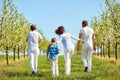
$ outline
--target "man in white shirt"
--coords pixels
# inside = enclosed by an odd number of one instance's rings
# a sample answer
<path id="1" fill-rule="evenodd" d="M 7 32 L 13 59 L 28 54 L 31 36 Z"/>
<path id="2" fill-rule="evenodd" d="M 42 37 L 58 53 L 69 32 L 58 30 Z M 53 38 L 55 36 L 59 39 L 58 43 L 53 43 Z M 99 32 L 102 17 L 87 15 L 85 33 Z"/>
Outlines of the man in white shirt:
<path id="1" fill-rule="evenodd" d="M 82 53 L 81 51 L 82 57 L 82 61 L 84 65 L 84 72 L 90 72 L 91 71 L 92 59 L 92 54 L 93 50 L 96 50 L 96 40 L 93 29 L 89 27 L 88 26 L 88 21 L 87 20 L 83 20 L 82 23 L 82 29 L 81 29 L 79 34 L 79 38 L 84 40 L 84 42 L 86 43 L 82 44 Z"/>
<path id="2" fill-rule="evenodd" d="M 31 31 L 28 33 L 26 41 L 28 42 L 28 52 L 30 59 L 30 63 L 32 71 L 32 75 L 34 75 L 37 70 L 37 66 L 38 60 L 39 50 L 38 43 L 42 43 L 43 41 L 42 35 L 38 32 L 36 30 L 36 25 L 31 25 L 30 27 Z"/>

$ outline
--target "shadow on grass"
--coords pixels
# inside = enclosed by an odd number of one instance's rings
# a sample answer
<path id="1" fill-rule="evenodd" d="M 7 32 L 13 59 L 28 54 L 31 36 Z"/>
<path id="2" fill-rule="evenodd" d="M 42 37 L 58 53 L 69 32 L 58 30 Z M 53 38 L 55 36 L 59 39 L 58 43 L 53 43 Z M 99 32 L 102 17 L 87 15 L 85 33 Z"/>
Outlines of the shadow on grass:
<path id="1" fill-rule="evenodd" d="M 96 78 L 102 76 L 101 74 L 95 74 L 97 75 L 93 75 L 89 76 L 91 75 L 87 76 L 81 76 L 80 79 L 83 80 L 96 80 Z"/>
<path id="2" fill-rule="evenodd" d="M 0 75 L 4 75 L 9 78 L 18 77 L 33 77 L 31 73 L 32 72 L 12 72 L 8 71 L 10 72 L 4 72 L 1 74 Z M 43 74 L 46 74 L 42 72 L 38 72 L 33 76 L 36 77 L 45 77 L 45 75 Z"/>

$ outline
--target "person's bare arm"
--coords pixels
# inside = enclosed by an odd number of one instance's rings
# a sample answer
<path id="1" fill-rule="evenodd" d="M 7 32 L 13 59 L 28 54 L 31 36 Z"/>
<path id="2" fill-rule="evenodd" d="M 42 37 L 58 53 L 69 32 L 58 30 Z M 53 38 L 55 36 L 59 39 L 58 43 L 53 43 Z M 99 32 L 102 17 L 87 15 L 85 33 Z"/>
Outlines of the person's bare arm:
<path id="1" fill-rule="evenodd" d="M 40 44 L 43 43 L 43 39 L 41 39 L 37 42 Z"/>
<path id="2" fill-rule="evenodd" d="M 43 43 L 43 38 L 41 34 L 39 33 L 38 32 L 39 38 L 38 43 L 41 44 Z"/>
<path id="3" fill-rule="evenodd" d="M 93 49 L 96 50 L 96 38 L 94 32 L 92 36 L 93 44 Z"/>
<path id="4" fill-rule="evenodd" d="M 28 38 L 26 38 L 26 42 L 28 42 Z"/>
<path id="5" fill-rule="evenodd" d="M 80 40 L 78 42 L 79 44 L 81 40 L 84 44 L 84 41 L 82 39 L 82 33 L 79 33 L 79 38 Z"/>

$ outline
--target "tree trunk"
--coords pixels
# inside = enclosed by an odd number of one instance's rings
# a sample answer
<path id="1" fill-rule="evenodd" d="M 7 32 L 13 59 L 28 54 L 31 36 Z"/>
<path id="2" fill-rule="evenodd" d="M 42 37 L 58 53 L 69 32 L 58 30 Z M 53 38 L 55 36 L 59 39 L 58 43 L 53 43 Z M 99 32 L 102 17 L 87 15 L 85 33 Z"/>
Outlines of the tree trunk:
<path id="1" fill-rule="evenodd" d="M 104 43 L 102 47 L 103 47 L 103 57 L 105 57 L 104 48 Z"/>
<path id="2" fill-rule="evenodd" d="M 14 47 L 13 51 L 14 49 L 14 62 L 15 60 L 15 52 L 16 48 Z"/>
<path id="3" fill-rule="evenodd" d="M 108 41 L 108 57 L 110 60 L 110 41 Z"/>
<path id="4" fill-rule="evenodd" d="M 115 43 L 115 58 L 117 61 L 117 43 Z"/>
<path id="5" fill-rule="evenodd" d="M 102 46 L 100 46 L 101 58 L 102 56 Z"/>
<path id="6" fill-rule="evenodd" d="M 25 46 L 24 48 L 24 59 L 25 57 Z"/>
<path id="7" fill-rule="evenodd" d="M 20 59 L 19 50 L 19 44 L 18 47 L 18 59 Z"/>
<path id="8" fill-rule="evenodd" d="M 8 52 L 8 47 L 6 45 L 6 56 L 7 66 L 9 63 Z"/>
<path id="9" fill-rule="evenodd" d="M 99 48 L 98 46 L 97 51 L 98 51 L 97 55 L 98 57 L 100 53 L 99 52 Z"/>

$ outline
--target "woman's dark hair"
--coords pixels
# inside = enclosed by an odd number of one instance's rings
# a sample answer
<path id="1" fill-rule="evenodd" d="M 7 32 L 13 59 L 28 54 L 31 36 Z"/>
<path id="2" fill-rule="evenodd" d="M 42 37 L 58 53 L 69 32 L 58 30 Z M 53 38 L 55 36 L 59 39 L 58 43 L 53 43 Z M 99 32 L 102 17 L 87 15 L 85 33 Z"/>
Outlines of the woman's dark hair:
<path id="1" fill-rule="evenodd" d="M 88 21 L 87 20 L 83 20 L 82 23 L 82 25 L 83 27 L 88 26 Z"/>
<path id="2" fill-rule="evenodd" d="M 59 35 L 63 34 L 65 31 L 65 30 L 64 26 L 59 26 L 58 29 L 55 30 L 55 33 Z"/>
<path id="3" fill-rule="evenodd" d="M 30 27 L 30 28 L 32 31 L 36 30 L 36 25 L 32 24 Z"/>

